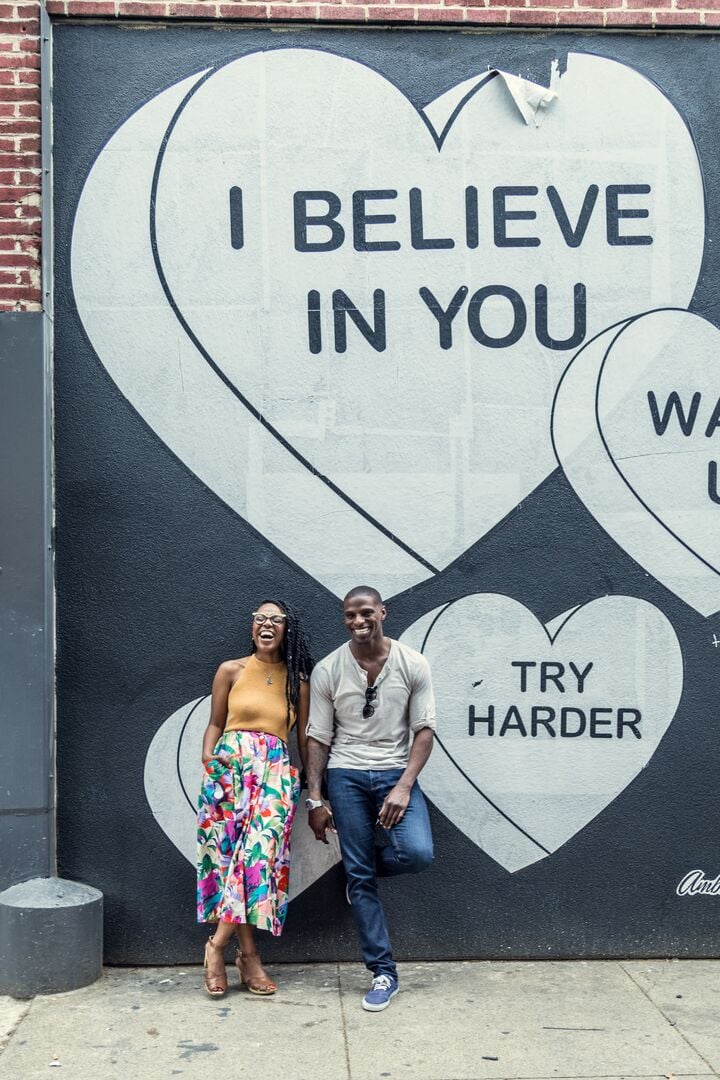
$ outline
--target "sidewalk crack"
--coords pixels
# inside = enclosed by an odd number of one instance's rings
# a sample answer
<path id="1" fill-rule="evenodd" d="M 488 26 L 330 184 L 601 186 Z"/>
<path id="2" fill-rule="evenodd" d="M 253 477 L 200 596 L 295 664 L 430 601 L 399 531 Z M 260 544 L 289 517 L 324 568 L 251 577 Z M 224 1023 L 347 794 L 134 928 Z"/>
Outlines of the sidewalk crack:
<path id="1" fill-rule="evenodd" d="M 707 1067 L 711 1076 L 718 1076 L 718 1074 L 707 1059 L 697 1048 L 685 1034 L 677 1025 L 652 998 L 650 995 L 625 966 L 622 961 L 618 961 L 619 966 L 633 984 L 637 987 L 647 1000 L 655 1009 L 677 1033 L 687 1045 L 700 1059 Z"/>
<path id="2" fill-rule="evenodd" d="M 345 1056 L 347 1076 L 348 1080 L 352 1080 L 349 1045 L 343 996 L 340 967 L 336 965 L 337 982 L 342 1026 Z"/>
<path id="3" fill-rule="evenodd" d="M 12 1025 L 0 1031 L 0 1057 L 10 1045 L 14 1036 L 27 1016 L 33 1004 L 33 1000 L 28 1000 L 25 1005 L 20 1014 Z"/>

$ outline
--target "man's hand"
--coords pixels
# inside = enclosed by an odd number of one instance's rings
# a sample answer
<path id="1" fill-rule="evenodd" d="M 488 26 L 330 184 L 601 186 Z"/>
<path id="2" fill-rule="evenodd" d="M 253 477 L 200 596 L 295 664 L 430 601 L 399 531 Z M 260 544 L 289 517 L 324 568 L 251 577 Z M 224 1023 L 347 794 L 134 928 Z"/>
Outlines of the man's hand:
<path id="1" fill-rule="evenodd" d="M 387 829 L 391 828 L 399 822 L 403 817 L 410 800 L 410 790 L 398 784 L 389 792 L 385 799 L 378 815 L 378 819 L 381 825 Z"/>
<path id="2" fill-rule="evenodd" d="M 328 840 L 326 834 L 328 828 L 335 832 L 333 821 L 332 814 L 328 807 L 324 805 L 309 811 L 308 816 L 308 823 L 314 834 L 316 839 L 328 845 Z"/>

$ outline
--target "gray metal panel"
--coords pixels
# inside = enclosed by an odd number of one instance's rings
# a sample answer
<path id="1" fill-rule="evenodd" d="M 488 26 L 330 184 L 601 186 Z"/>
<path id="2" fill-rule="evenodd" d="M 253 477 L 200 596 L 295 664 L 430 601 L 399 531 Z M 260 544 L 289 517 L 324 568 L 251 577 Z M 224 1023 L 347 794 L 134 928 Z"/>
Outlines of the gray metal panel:
<path id="1" fill-rule="evenodd" d="M 16 883 L 48 874 L 48 856 L 51 821 L 49 811 L 30 814 L 12 813 L 0 814 L 0 890 Z"/>
<path id="2" fill-rule="evenodd" d="M 0 813 L 16 810 L 47 810 L 50 804 L 50 714 L 47 688 L 46 569 L 47 556 L 45 363 L 43 345 L 43 315 L 39 313 L 8 313 L 0 315 L 0 724 L 3 751 L 0 755 Z M 11 855 L 3 849 L 3 866 Z"/>

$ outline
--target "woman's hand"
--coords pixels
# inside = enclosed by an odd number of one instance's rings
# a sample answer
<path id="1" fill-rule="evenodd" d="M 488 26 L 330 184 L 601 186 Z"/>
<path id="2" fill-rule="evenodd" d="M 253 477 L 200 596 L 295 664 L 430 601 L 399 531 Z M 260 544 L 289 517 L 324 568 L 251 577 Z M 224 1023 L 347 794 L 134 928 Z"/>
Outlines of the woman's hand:
<path id="1" fill-rule="evenodd" d="M 204 767 L 206 767 L 215 761 L 226 767 L 230 764 L 230 760 L 226 754 L 211 754 L 202 756 L 202 763 Z"/>

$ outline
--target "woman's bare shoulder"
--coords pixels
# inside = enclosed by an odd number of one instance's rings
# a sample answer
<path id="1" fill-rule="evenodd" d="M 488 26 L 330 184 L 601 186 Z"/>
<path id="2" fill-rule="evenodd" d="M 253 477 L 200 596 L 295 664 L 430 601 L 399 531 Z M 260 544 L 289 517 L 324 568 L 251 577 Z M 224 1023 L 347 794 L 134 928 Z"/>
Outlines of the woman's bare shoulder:
<path id="1" fill-rule="evenodd" d="M 222 662 L 217 669 L 216 678 L 221 677 L 228 678 L 234 681 L 241 671 L 246 665 L 250 657 L 240 657 L 242 658 L 230 659 Z"/>

